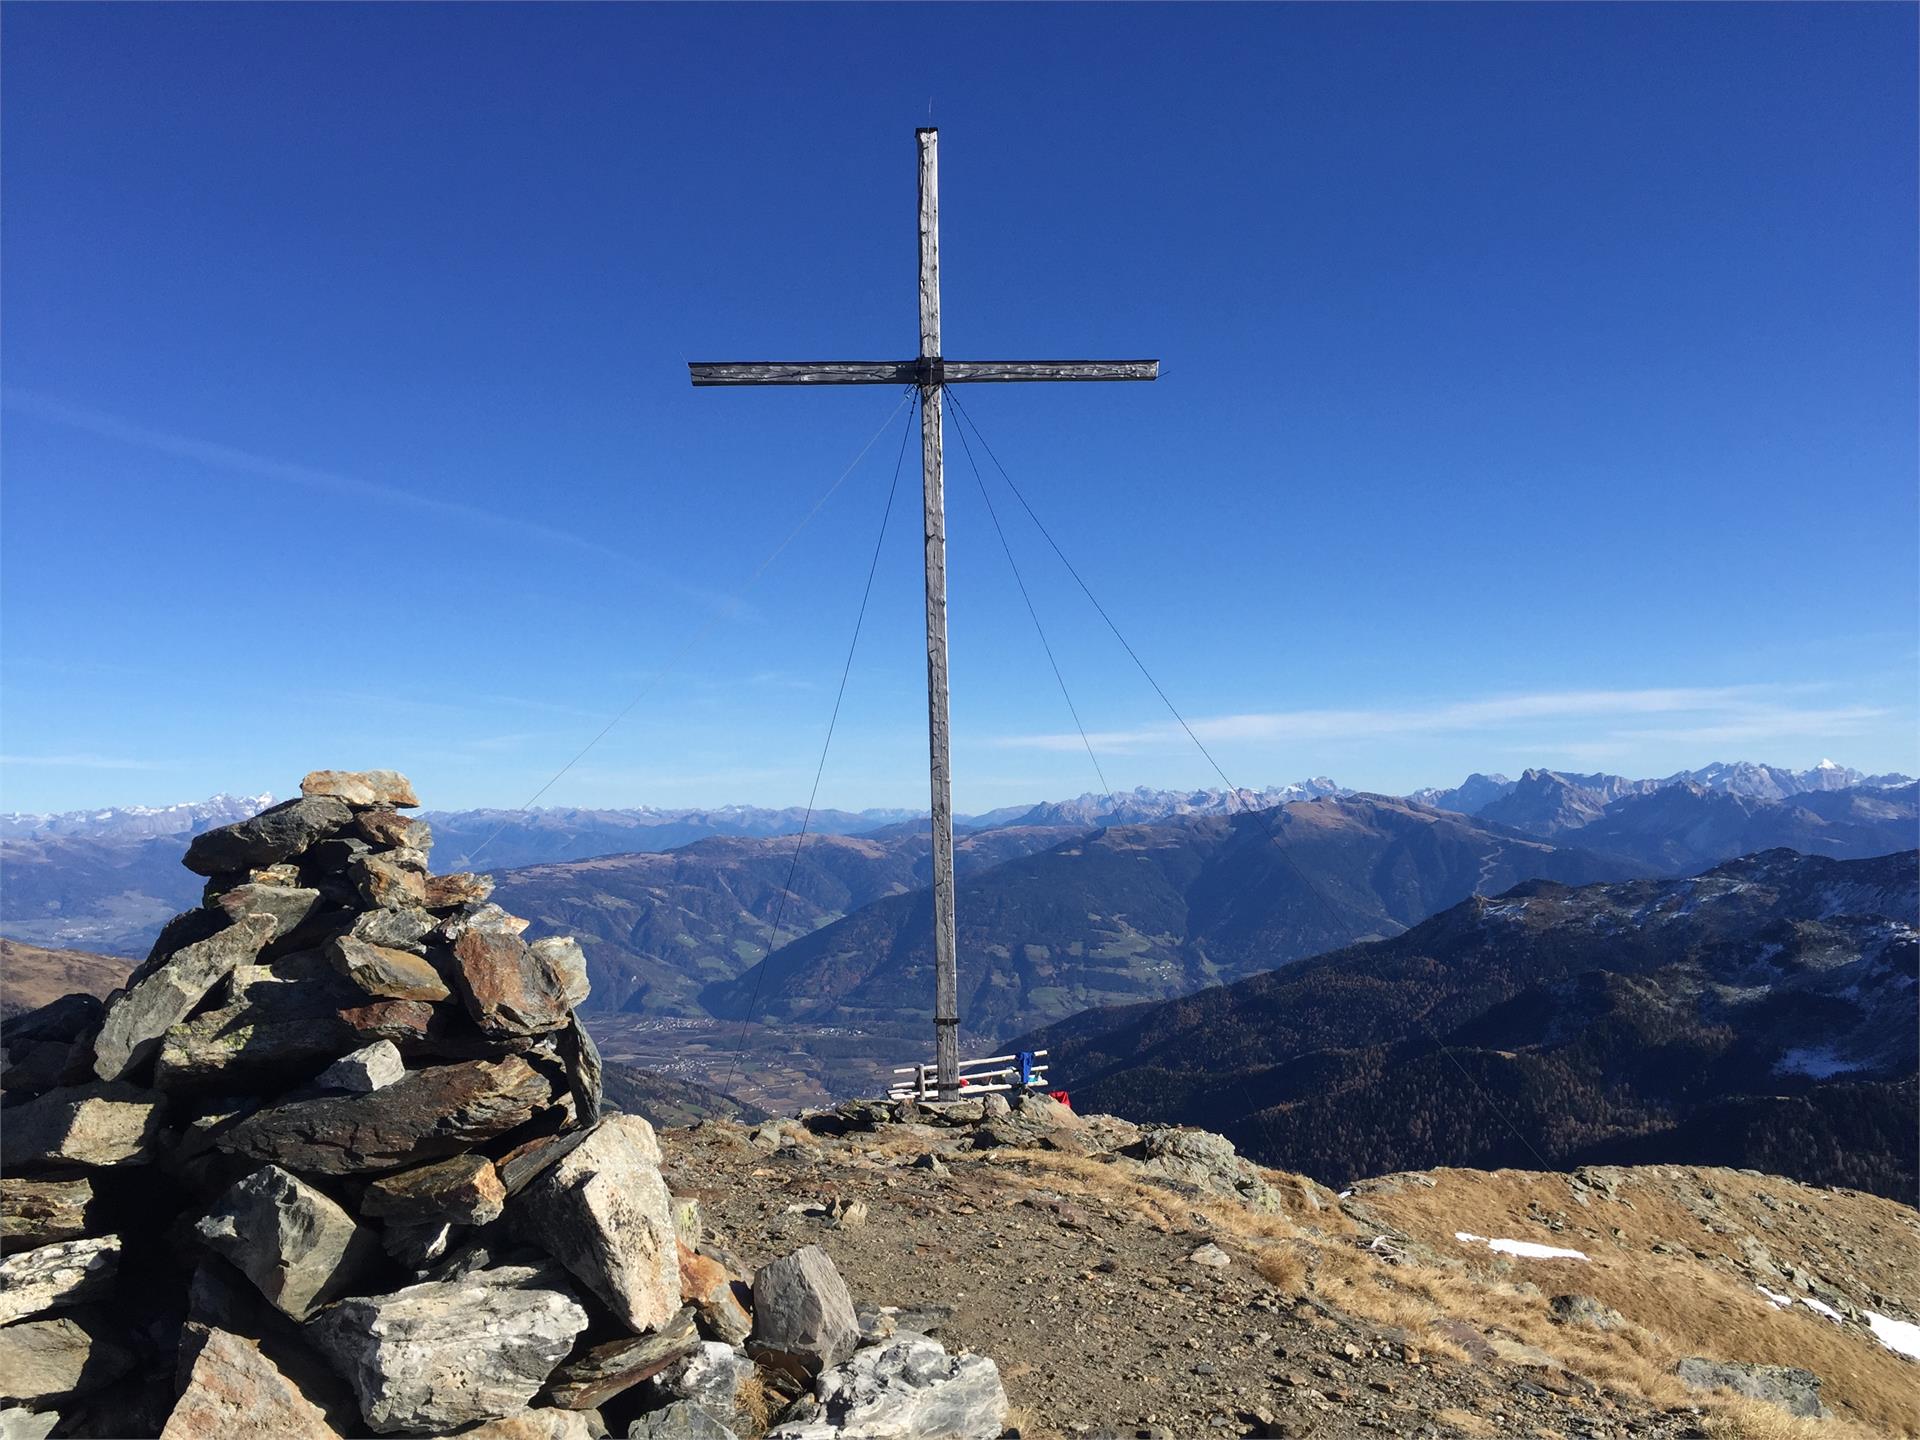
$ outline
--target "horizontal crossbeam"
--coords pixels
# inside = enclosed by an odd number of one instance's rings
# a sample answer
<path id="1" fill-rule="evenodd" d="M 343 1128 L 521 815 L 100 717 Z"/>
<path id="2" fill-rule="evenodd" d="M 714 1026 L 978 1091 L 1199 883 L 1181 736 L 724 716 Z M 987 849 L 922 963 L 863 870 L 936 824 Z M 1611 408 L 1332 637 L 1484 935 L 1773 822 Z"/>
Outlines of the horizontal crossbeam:
<path id="1" fill-rule="evenodd" d="M 905 361 L 692 362 L 688 365 L 694 386 L 896 384 L 1066 381 L 1133 381 L 1158 379 L 1158 360 L 961 361 L 960 360 Z"/>

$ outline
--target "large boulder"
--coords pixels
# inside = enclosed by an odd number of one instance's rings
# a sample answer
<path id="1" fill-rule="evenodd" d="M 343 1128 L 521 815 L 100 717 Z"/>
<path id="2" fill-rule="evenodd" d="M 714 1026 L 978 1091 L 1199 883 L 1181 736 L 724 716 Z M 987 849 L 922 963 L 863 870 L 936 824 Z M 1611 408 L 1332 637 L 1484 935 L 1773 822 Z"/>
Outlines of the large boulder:
<path id="1" fill-rule="evenodd" d="M 68 1240 L 0 1258 L 0 1325 L 59 1308 L 105 1297 L 111 1290 L 120 1263 L 121 1241 L 116 1235 Z"/>
<path id="2" fill-rule="evenodd" d="M 216 895 L 211 903 L 235 923 L 247 914 L 266 914 L 275 923 L 270 940 L 282 940 L 315 917 L 321 908 L 322 894 L 316 889 L 261 882 L 247 882 Z"/>
<path id="3" fill-rule="evenodd" d="M 416 1284 L 387 1295 L 344 1299 L 307 1322 L 309 1335 L 354 1389 L 367 1425 L 379 1433 L 406 1430 L 440 1433 L 474 1422 L 495 1419 L 524 1410 L 589 1321 L 554 1269 L 502 1265 L 447 1280 Z"/>
<path id="4" fill-rule="evenodd" d="M 448 998 L 451 992 L 434 967 L 422 956 L 406 949 L 383 946 L 347 935 L 330 941 L 327 953 L 342 975 L 372 997 L 436 1001 Z"/>
<path id="5" fill-rule="evenodd" d="M 996 1440 L 1006 1426 L 1008 1402 L 996 1365 L 983 1355 L 950 1356 L 938 1342 L 918 1334 L 902 1334 L 882 1344 L 858 1351 L 851 1360 L 820 1375 L 814 1391 L 821 1410 L 815 1419 L 779 1425 L 767 1433 L 767 1440 L 910 1440 Z"/>
<path id="6" fill-rule="evenodd" d="M 413 808 L 420 804 L 409 778 L 391 770 L 347 771 L 317 770 L 305 775 L 300 784 L 302 795 L 310 797 L 335 797 L 354 807 Z"/>
<path id="7" fill-rule="evenodd" d="M 848 1358 L 858 1344 L 859 1326 L 850 1294 L 831 1258 L 819 1246 L 809 1245 L 759 1268 L 753 1280 L 753 1328 L 748 1343 L 749 1354 L 766 1365 L 806 1380 Z"/>
<path id="8" fill-rule="evenodd" d="M 28 1249 L 84 1236 L 92 1225 L 94 1194 L 91 1181 L 86 1178 L 42 1179 L 8 1176 L 0 1178 L 0 1253 Z"/>
<path id="9" fill-rule="evenodd" d="M 202 1241 L 244 1273 L 279 1310 L 296 1319 L 305 1319 L 315 1308 L 346 1292 L 377 1252 L 377 1240 L 332 1199 L 282 1168 L 269 1164 L 233 1184 L 195 1228 Z"/>
<path id="10" fill-rule="evenodd" d="M 215 1144 L 220 1150 L 278 1164 L 299 1171 L 331 1175 L 389 1169 L 461 1152 L 523 1124 L 554 1097 L 551 1083 L 518 1054 L 495 1060 L 470 1061 L 410 1071 L 402 1080 L 367 1094 L 327 1096 L 290 1102 L 258 1111 L 219 1136 Z"/>
<path id="11" fill-rule="evenodd" d="M 157 1051 L 162 1035 L 186 1018 L 211 989 L 238 965 L 253 961 L 276 932 L 276 920 L 267 914 L 247 914 L 207 938 L 181 948 L 110 998 L 100 1031 L 94 1041 L 94 1069 L 100 1080 L 124 1079 Z"/>
<path id="12" fill-rule="evenodd" d="M 679 1271 L 670 1197 L 659 1171 L 660 1151 L 651 1126 L 641 1117 L 613 1113 L 597 1121 L 582 1140 L 528 1186 L 515 1204 L 529 1235 L 564 1264 L 632 1330 L 642 1332 L 661 1326 L 680 1306 Z"/>
<path id="13" fill-rule="evenodd" d="M 196 874 L 210 876 L 269 867 L 306 849 L 310 844 L 344 827 L 353 817 L 351 806 L 334 796 L 309 796 L 279 804 L 245 821 L 208 831 L 192 839 L 182 863 Z"/>
<path id="14" fill-rule="evenodd" d="M 1780 1408 L 1791 1415 L 1806 1418 L 1824 1418 L 1828 1412 L 1819 1397 L 1822 1379 L 1812 1372 L 1798 1367 L 1720 1361 L 1704 1357 L 1688 1357 L 1679 1362 L 1674 1372 L 1689 1389 L 1705 1392 L 1723 1390 Z"/>
<path id="15" fill-rule="evenodd" d="M 209 1087 L 276 1089 L 309 1076 L 334 1057 L 379 1041 L 414 1042 L 425 1038 L 436 1013 L 426 1000 L 375 1000 L 328 969 L 324 978 L 302 975 L 297 979 L 277 982 L 240 979 L 263 967 L 242 967 L 228 981 L 237 1001 L 195 1016 L 171 1028 L 162 1039 L 154 1074 L 155 1087 L 169 1092 Z M 321 956 L 290 957 L 275 970 Z"/>
<path id="16" fill-rule="evenodd" d="M 25 1400 L 45 1405 L 100 1388 L 127 1373 L 136 1363 L 134 1355 L 115 1340 L 97 1317 L 64 1315 L 0 1326 L 0 1401 Z"/>
<path id="17" fill-rule="evenodd" d="M 589 991 L 584 958 L 576 942 L 557 936 L 529 945 L 509 929 L 470 923 L 462 926 L 453 944 L 453 980 L 472 1019 L 487 1034 L 507 1036 L 543 1033 L 567 1025 L 572 1010 L 585 999 Z"/>
<path id="18" fill-rule="evenodd" d="M 190 1326 L 200 1344 L 184 1387 L 161 1433 L 161 1440 L 336 1440 L 338 1433 L 328 1422 L 324 1411 L 267 1357 L 255 1341 L 220 1329 Z"/>
<path id="19" fill-rule="evenodd" d="M 363 902 L 377 908 L 410 909 L 421 908 L 428 900 L 429 879 L 425 855 L 412 849 L 355 854 L 348 864 L 347 873 Z"/>
<path id="20" fill-rule="evenodd" d="M 114 1166 L 149 1162 L 162 1123 L 165 1101 L 155 1093 L 124 1083 L 97 1083 L 55 1089 L 6 1110 L 0 1130 L 0 1165 L 11 1171 L 42 1165 Z"/>

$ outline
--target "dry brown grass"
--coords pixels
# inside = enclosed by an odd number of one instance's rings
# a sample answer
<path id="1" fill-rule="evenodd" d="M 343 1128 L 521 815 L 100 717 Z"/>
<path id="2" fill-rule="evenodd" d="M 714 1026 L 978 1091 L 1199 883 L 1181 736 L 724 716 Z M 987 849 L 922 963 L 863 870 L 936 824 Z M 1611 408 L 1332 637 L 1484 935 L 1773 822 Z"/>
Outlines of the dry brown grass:
<path id="1" fill-rule="evenodd" d="M 1001 1148 L 986 1152 L 985 1172 L 1004 1166 L 1017 1166 L 1025 1177 L 1004 1187 L 1009 1194 L 1031 1194 L 1031 1181 L 1037 1179 L 1059 1194 L 1093 1202 L 1166 1234 L 1205 1228 L 1205 1215 L 1163 1186 L 1136 1179 L 1119 1166 L 1063 1152 Z"/>
<path id="2" fill-rule="evenodd" d="M 1443 1312 L 1539 1347 L 1585 1377 L 1667 1405 L 1702 1402 L 1672 1375 L 1684 1356 L 1804 1367 L 1823 1377 L 1822 1397 L 1840 1418 L 1820 1434 L 1838 1438 L 1849 1420 L 1881 1435 L 1920 1436 L 1913 1365 L 1883 1348 L 1858 1326 L 1837 1326 L 1802 1307 L 1777 1310 L 1734 1269 L 1740 1235 L 1712 1233 L 1681 1201 L 1677 1187 L 1694 1181 L 1637 1171 L 1628 1206 L 1599 1201 L 1585 1208 L 1572 1201 L 1564 1176 L 1497 1172 L 1433 1171 L 1438 1185 L 1364 1197 L 1375 1212 L 1443 1255 L 1459 1254 L 1460 1267 L 1408 1266 L 1370 1288 L 1336 1265 L 1334 1284 L 1357 1313 L 1381 1320 L 1404 1313 L 1392 1291 L 1411 1293 Z M 1852 1226 L 1865 1244 L 1891 1247 L 1861 1264 L 1896 1296 L 1915 1284 L 1913 1226 L 1894 1205 L 1869 1196 L 1837 1195 L 1724 1171 L 1708 1172 L 1725 1229 L 1735 1231 L 1744 1201 L 1765 1192 L 1774 1198 L 1763 1234 L 1772 1253 L 1832 1272 L 1834 1246 L 1818 1227 L 1840 1218 Z M 1542 1239 L 1586 1251 L 1592 1262 L 1504 1260 L 1453 1240 L 1454 1230 Z M 1554 1324 L 1545 1296 L 1572 1291 L 1590 1295 L 1626 1316 L 1630 1324 L 1610 1332 Z M 1569 1234 L 1545 1234 L 1527 1218 L 1529 1203 L 1566 1214 Z M 1656 1238 L 1679 1251 L 1651 1254 Z M 1755 1440 L 1773 1440 L 1770 1432 L 1754 1430 Z M 1726 1424 L 1762 1424 L 1736 1416 Z M 1872 1282 L 1862 1273 L 1859 1294 Z"/>
<path id="3" fill-rule="evenodd" d="M 1285 1298 L 1294 1298 L 1304 1293 L 1307 1285 L 1308 1266 L 1306 1256 L 1301 1247 L 1289 1244 L 1274 1244 L 1256 1251 L 1252 1261 L 1254 1270 Z"/>
<path id="4" fill-rule="evenodd" d="M 766 1383 L 757 1369 L 741 1381 L 735 1395 L 735 1408 L 750 1421 L 750 1433 L 757 1435 L 768 1429 L 782 1405 L 780 1398 Z"/>
<path id="5" fill-rule="evenodd" d="M 1843 1419 L 1814 1420 L 1790 1416 L 1774 1406 L 1736 1397 L 1716 1397 L 1713 1410 L 1703 1417 L 1703 1428 L 1713 1440 L 1873 1440 L 1882 1433 Z"/>

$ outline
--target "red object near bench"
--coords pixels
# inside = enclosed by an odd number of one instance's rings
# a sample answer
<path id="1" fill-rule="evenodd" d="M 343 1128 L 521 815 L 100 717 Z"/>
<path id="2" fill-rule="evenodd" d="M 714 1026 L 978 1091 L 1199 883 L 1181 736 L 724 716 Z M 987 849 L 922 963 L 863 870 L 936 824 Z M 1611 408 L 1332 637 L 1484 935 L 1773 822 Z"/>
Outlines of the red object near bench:
<path id="1" fill-rule="evenodd" d="M 1062 1090 L 1049 1091 L 1050 1098 L 1071 1109 L 1069 1092 Z"/>

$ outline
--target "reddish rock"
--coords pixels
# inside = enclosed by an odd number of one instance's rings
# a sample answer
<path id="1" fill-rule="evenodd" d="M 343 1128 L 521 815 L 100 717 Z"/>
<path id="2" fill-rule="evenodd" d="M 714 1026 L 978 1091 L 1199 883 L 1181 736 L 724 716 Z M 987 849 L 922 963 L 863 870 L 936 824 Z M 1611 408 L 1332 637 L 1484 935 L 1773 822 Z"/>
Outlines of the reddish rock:
<path id="1" fill-rule="evenodd" d="M 471 1225 L 487 1224 L 501 1215 L 507 1194 L 492 1163 L 483 1156 L 468 1154 L 380 1178 L 369 1185 L 359 1205 L 362 1215 L 394 1222 L 410 1223 L 432 1220 Z"/>
<path id="2" fill-rule="evenodd" d="M 370 995 L 382 998 L 433 1001 L 445 999 L 451 995 L 447 985 L 427 960 L 407 950 L 396 949 L 341 935 L 328 943 L 327 952 L 338 972 Z"/>
<path id="3" fill-rule="evenodd" d="M 395 909 L 423 906 L 427 896 L 428 877 L 424 857 L 418 851 L 394 850 L 354 855 L 347 865 L 348 873 L 364 902 L 375 907 Z"/>
<path id="4" fill-rule="evenodd" d="M 555 1030 L 567 1024 L 571 1011 L 588 993 L 584 962 L 574 942 L 541 941 L 529 946 L 515 933 L 471 925 L 462 929 L 452 948 L 457 964 L 453 978 L 470 1015 L 483 1030 L 492 1035 L 525 1035 Z"/>
<path id="5" fill-rule="evenodd" d="M 262 1352 L 255 1341 L 220 1330 L 189 1326 L 201 1344 L 184 1389 L 161 1433 L 160 1440 L 336 1440 L 338 1433 L 327 1421 L 325 1413 Z"/>

